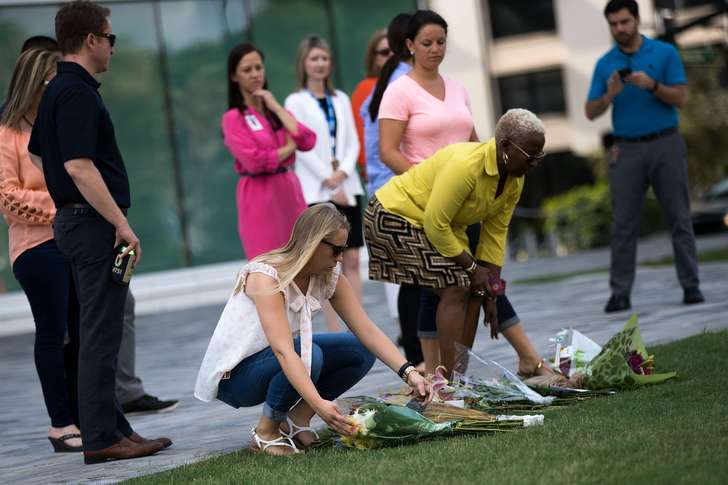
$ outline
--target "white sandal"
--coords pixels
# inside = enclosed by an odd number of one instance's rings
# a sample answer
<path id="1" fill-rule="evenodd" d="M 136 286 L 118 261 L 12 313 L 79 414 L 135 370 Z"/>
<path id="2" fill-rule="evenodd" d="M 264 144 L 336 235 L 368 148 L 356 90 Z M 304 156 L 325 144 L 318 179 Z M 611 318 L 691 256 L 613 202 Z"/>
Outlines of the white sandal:
<path id="1" fill-rule="evenodd" d="M 294 423 L 290 418 L 291 417 L 286 416 L 286 422 L 289 428 L 289 432 L 285 432 L 284 430 L 280 430 L 281 434 L 293 442 L 298 442 L 299 446 L 304 447 L 302 443 L 298 440 L 294 441 L 295 437 L 299 434 L 303 432 L 311 432 L 315 437 L 316 441 L 321 440 L 317 432 L 314 428 L 306 426 L 300 426 Z"/>
<path id="2" fill-rule="evenodd" d="M 275 446 L 279 446 L 292 448 L 296 454 L 301 452 L 296 446 L 292 439 L 285 435 L 272 440 L 264 440 L 258 435 L 254 427 L 252 430 L 252 438 L 257 446 L 257 449 L 251 446 L 250 450 L 256 453 L 265 452 L 269 448 Z"/>

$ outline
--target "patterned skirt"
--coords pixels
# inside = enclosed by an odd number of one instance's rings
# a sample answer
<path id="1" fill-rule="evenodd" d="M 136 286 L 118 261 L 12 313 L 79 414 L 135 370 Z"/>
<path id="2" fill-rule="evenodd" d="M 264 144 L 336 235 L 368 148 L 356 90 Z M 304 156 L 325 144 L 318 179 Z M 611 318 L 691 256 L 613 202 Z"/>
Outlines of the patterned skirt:
<path id="1" fill-rule="evenodd" d="M 405 219 L 386 211 L 376 197 L 372 197 L 364 214 L 364 235 L 369 255 L 369 279 L 385 281 L 397 284 L 410 284 L 427 288 L 466 287 L 470 286 L 470 279 L 464 269 L 449 258 L 442 256 L 428 240 L 423 229 L 416 227 Z"/>

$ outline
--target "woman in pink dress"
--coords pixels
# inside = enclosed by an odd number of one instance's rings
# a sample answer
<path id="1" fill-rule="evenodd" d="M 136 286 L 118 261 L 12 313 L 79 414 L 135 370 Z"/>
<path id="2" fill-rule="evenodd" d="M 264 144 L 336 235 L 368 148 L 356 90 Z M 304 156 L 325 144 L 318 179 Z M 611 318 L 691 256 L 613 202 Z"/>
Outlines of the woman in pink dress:
<path id="1" fill-rule="evenodd" d="M 295 220 L 307 207 L 298 178 L 293 170 L 296 150 L 307 151 L 315 147 L 316 134 L 300 123 L 278 103 L 273 94 L 268 91 L 262 52 L 251 44 L 245 43 L 232 48 L 228 58 L 228 110 L 222 117 L 222 129 L 225 145 L 235 159 L 235 169 L 240 176 L 236 193 L 238 212 L 238 228 L 243 248 L 248 259 L 284 245 L 288 242 Z"/>

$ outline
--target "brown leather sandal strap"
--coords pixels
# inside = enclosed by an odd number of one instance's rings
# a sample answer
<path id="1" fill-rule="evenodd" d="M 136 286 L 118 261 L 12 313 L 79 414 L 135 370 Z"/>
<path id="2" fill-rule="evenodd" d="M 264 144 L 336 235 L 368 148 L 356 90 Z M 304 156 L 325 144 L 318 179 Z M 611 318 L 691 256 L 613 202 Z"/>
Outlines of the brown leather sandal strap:
<path id="1" fill-rule="evenodd" d="M 75 433 L 71 433 L 73 434 L 68 434 L 64 435 L 57 439 L 64 442 L 70 439 L 79 438 L 81 438 L 81 434 Z"/>

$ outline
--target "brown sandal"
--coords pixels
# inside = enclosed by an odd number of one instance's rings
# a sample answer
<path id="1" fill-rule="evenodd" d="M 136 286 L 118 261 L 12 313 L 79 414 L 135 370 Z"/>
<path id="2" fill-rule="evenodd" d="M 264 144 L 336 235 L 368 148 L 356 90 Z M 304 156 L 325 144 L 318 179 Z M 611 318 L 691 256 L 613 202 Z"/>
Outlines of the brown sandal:
<path id="1" fill-rule="evenodd" d="M 531 372 L 526 373 L 519 370 L 517 373 L 518 377 L 523 380 L 534 377 L 540 375 L 538 372 L 542 368 L 547 370 L 549 375 L 558 374 L 554 370 L 549 367 L 547 367 L 543 364 L 545 363 L 544 359 L 541 359 L 536 366 Z"/>
<path id="2" fill-rule="evenodd" d="M 55 438 L 49 437 L 48 438 L 54 448 L 54 452 L 58 453 L 73 452 L 83 452 L 83 446 L 70 446 L 65 441 L 76 438 L 81 438 L 81 435 L 77 433 L 72 433 L 64 435 L 59 438 Z"/>

